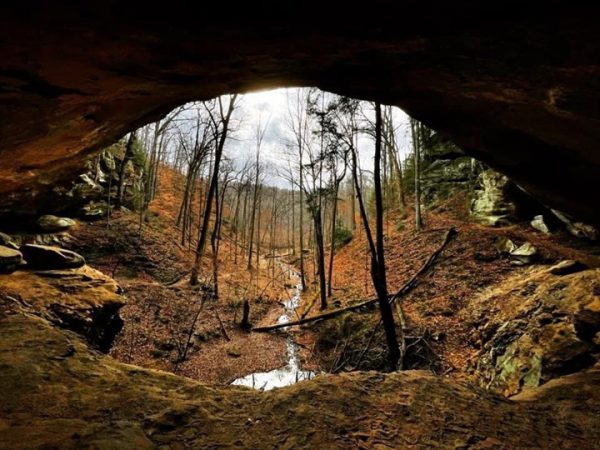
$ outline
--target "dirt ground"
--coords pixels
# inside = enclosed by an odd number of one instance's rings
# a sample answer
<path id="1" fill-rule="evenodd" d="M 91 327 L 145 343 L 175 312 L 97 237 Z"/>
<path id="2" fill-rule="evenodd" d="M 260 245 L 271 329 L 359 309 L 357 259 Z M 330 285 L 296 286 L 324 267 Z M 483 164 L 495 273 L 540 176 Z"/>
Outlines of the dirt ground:
<path id="1" fill-rule="evenodd" d="M 240 328 L 243 311 L 243 301 L 248 298 L 250 307 L 250 320 L 253 325 L 271 323 L 283 312 L 281 301 L 290 296 L 288 273 L 277 259 L 260 257 L 259 270 L 246 268 L 246 256 L 234 243 L 225 224 L 219 254 L 219 298 L 212 296 L 212 257 L 209 253 L 203 260 L 200 287 L 191 287 L 187 280 L 193 261 L 195 243 L 183 245 L 179 242 L 180 229 L 176 226 L 180 181 L 172 171 L 164 170 L 160 181 L 159 194 L 152 204 L 140 239 L 138 214 L 130 212 L 114 212 L 110 220 L 80 224 L 72 233 L 75 239 L 71 247 L 86 257 L 88 264 L 115 278 L 124 290 L 127 302 L 120 312 L 124 326 L 111 351 L 111 355 L 124 362 L 151 368 L 169 371 L 201 381 L 216 383 L 229 383 L 234 379 L 253 372 L 275 369 L 285 364 L 285 340 L 282 334 L 248 333 Z"/>
<path id="2" fill-rule="evenodd" d="M 461 314 L 477 294 L 514 274 L 525 273 L 526 267 L 513 266 L 508 258 L 498 254 L 495 244 L 497 238 L 508 238 L 519 245 L 527 241 L 537 248 L 539 255 L 534 265 L 547 265 L 566 259 L 580 260 L 592 268 L 600 264 L 600 246 L 571 237 L 564 229 L 546 235 L 534 229 L 526 222 L 500 228 L 485 227 L 469 221 L 464 202 L 458 195 L 439 210 L 424 212 L 425 228 L 419 233 L 414 232 L 414 217 L 409 210 L 407 217 L 401 219 L 394 215 L 387 217 L 385 224 L 385 252 L 389 293 L 397 291 L 413 276 L 432 253 L 440 245 L 447 230 L 453 228 L 458 232 L 444 250 L 431 270 L 419 280 L 417 287 L 399 301 L 406 317 L 409 334 L 425 336 L 434 354 L 435 363 L 425 362 L 416 367 L 433 369 L 437 374 L 446 374 L 461 378 L 468 377 L 469 364 L 477 351 L 469 341 L 469 333 Z M 350 243 L 337 251 L 334 266 L 333 288 L 334 294 L 330 302 L 343 307 L 374 296 L 369 270 L 369 257 L 365 235 L 359 226 L 357 235 Z M 372 309 L 357 314 L 367 330 L 373 328 L 379 320 L 378 309 Z M 385 346 L 383 332 L 374 337 L 378 344 L 372 345 L 374 351 L 382 351 Z M 310 347 L 315 342 L 312 334 L 300 340 Z M 307 260 L 307 273 L 312 275 L 314 268 L 310 256 Z M 320 314 L 316 304 L 306 316 Z M 340 341 L 336 351 L 343 347 L 344 341 Z M 365 338 L 354 345 L 365 345 Z M 314 364 L 324 364 L 318 357 Z M 331 333 L 331 328 L 324 329 Z"/>

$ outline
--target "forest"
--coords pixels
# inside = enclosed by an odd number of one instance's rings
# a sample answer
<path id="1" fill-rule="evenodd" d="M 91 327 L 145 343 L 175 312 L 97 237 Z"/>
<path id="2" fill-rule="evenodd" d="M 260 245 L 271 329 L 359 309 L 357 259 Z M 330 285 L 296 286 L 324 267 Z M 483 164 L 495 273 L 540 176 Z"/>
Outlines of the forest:
<path id="1" fill-rule="evenodd" d="M 305 323 L 319 322 L 354 310 L 378 307 L 383 333 L 370 336 L 368 349 L 355 348 L 363 342 L 319 332 L 319 339 L 325 341 L 340 338 L 327 356 L 307 356 L 321 373 L 323 360 L 337 360 L 329 370 L 338 371 L 365 358 L 364 368 L 395 370 L 404 366 L 406 357 L 406 325 L 400 297 L 412 287 L 405 287 L 396 293 L 388 292 L 383 229 L 408 227 L 416 234 L 424 229 L 420 171 L 435 161 L 435 147 L 444 146 L 460 152 L 450 141 L 391 106 L 359 101 L 312 89 L 291 89 L 274 93 L 280 100 L 277 110 L 259 102 L 257 108 L 244 108 L 244 96 L 232 95 L 205 102 L 187 104 L 172 111 L 165 118 L 136 130 L 109 148 L 91 164 L 90 180 L 109 179 L 105 195 L 88 207 L 106 221 L 106 229 L 121 228 L 123 220 L 137 221 L 137 240 L 142 244 L 146 227 L 153 232 L 159 222 L 185 255 L 180 262 L 186 270 L 167 282 L 171 290 L 166 297 L 185 297 L 184 311 L 172 311 L 181 321 L 150 353 L 172 359 L 172 370 L 202 370 L 185 363 L 194 352 L 203 353 L 194 342 L 198 325 L 205 321 L 204 305 L 208 302 L 217 315 L 222 337 L 229 341 L 228 326 L 258 333 L 288 329 L 293 325 L 256 326 L 250 317 L 263 315 L 265 297 L 296 296 L 293 307 L 284 305 L 286 321 Z M 336 253 L 355 239 L 364 247 L 363 292 L 347 295 L 348 284 L 336 280 Z M 124 332 L 121 339 L 131 348 L 141 333 L 155 334 L 152 329 Z M 224 303 L 232 306 L 234 319 L 225 327 L 218 311 Z M 116 254 L 112 276 L 128 269 L 127 256 Z M 433 351 L 415 366 L 434 367 Z M 139 316 L 147 315 L 147 305 L 140 304 Z M 231 153 L 243 147 L 244 160 Z M 473 159 L 470 176 L 475 179 L 477 167 Z M 171 214 L 170 223 L 164 224 L 163 213 Z M 232 343 L 229 353 L 238 353 L 238 346 Z M 117 242 L 123 246 L 136 246 L 135 242 Z M 229 279 L 244 279 L 243 287 Z M 119 161 L 115 164 L 106 164 L 107 157 Z M 269 133 L 269 146 L 265 149 L 265 136 Z M 447 242 L 455 231 L 449 227 Z M 372 358 L 372 344 L 378 354 Z M 137 361 L 128 353 L 128 362 Z M 162 206 L 166 195 L 170 204 Z M 313 340 L 312 332 L 303 339 Z M 297 362 L 292 366 L 300 374 Z"/>

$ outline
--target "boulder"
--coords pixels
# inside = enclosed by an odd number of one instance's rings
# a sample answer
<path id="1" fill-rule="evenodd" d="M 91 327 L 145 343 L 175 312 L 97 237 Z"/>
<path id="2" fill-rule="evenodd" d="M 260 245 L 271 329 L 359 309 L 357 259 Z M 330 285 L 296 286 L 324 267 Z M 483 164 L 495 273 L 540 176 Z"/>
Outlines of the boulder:
<path id="1" fill-rule="evenodd" d="M 537 386 L 557 377 L 595 365 L 600 347 L 600 300 L 594 292 L 600 283 L 600 269 L 585 270 L 571 262 L 562 262 L 549 268 L 528 269 L 512 276 L 472 299 L 461 313 L 461 318 L 473 332 L 470 337 L 471 343 L 480 350 L 473 362 L 475 375 L 482 386 L 508 396 L 514 395 L 524 389 Z M 569 274 L 569 270 L 581 269 Z"/>
<path id="2" fill-rule="evenodd" d="M 79 216 L 84 219 L 90 221 L 98 220 L 106 217 L 108 213 L 109 209 L 107 202 L 102 202 L 98 203 L 92 202 L 82 207 L 79 212 Z"/>
<path id="3" fill-rule="evenodd" d="M 580 222 L 576 222 L 568 215 L 562 212 L 553 209 L 552 212 L 561 222 L 563 222 L 566 228 L 569 233 L 578 238 L 587 239 L 593 241 L 598 240 L 599 236 L 599 232 L 594 226 Z"/>
<path id="4" fill-rule="evenodd" d="M 545 223 L 543 215 L 536 215 L 532 221 L 530 223 L 533 228 L 543 233 L 548 234 L 550 233 L 550 230 L 546 223 Z"/>
<path id="5" fill-rule="evenodd" d="M 18 246 L 14 241 L 10 235 L 0 232 L 0 245 L 3 246 L 18 250 Z"/>
<path id="6" fill-rule="evenodd" d="M 64 249 L 56 247 L 32 244 L 26 244 L 21 247 L 21 251 L 28 264 L 28 267 L 32 268 L 45 270 L 71 268 L 77 268 L 85 265 L 85 259 L 80 255 L 74 252 Z"/>
<path id="7" fill-rule="evenodd" d="M 514 217 L 516 213 L 516 206 L 514 202 L 510 200 L 508 193 L 511 187 L 511 181 L 505 176 L 488 168 L 480 173 L 474 199 L 471 204 L 471 216 L 478 222 L 490 226 L 500 226 L 507 225 L 514 221 Z"/>
<path id="8" fill-rule="evenodd" d="M 22 270 L 9 275 L 0 275 L 0 285 L 4 294 L 22 300 L 19 304 L 29 312 L 48 320 L 54 324 L 79 334 L 96 348 L 104 352 L 109 350 L 115 338 L 122 328 L 123 323 L 118 311 L 127 301 L 122 295 L 122 290 L 115 280 L 88 266 L 78 268 L 43 271 Z"/>
<path id="9" fill-rule="evenodd" d="M 77 202 L 81 202 L 88 201 L 92 199 L 100 198 L 104 194 L 104 189 L 101 185 L 97 183 L 91 178 L 89 174 L 84 173 L 80 175 L 78 180 L 68 194 L 71 197 Z"/>
<path id="10" fill-rule="evenodd" d="M 0 273 L 9 273 L 14 271 L 17 267 L 23 263 L 23 256 L 21 252 L 12 248 L 0 245 Z"/>
<path id="11" fill-rule="evenodd" d="M 474 180 L 472 159 L 468 157 L 459 157 L 455 159 L 436 159 L 421 173 L 421 179 L 422 199 L 425 205 L 430 206 L 434 206 L 438 203 L 446 198 L 453 193 L 459 191 L 468 191 L 472 190 Z"/>
<path id="12" fill-rule="evenodd" d="M 114 156 L 110 152 L 105 150 L 102 153 L 100 161 L 101 169 L 102 171 L 110 173 L 114 172 L 116 169 L 116 164 Z"/>
<path id="13" fill-rule="evenodd" d="M 48 232 L 52 232 L 63 231 L 75 225 L 76 223 L 75 221 L 69 218 L 55 216 L 53 215 L 45 215 L 40 217 L 37 221 L 37 223 L 41 229 Z"/>
<path id="14" fill-rule="evenodd" d="M 537 249 L 530 242 L 526 242 L 510 252 L 510 260 L 513 265 L 524 265 L 531 264 L 537 256 Z"/>

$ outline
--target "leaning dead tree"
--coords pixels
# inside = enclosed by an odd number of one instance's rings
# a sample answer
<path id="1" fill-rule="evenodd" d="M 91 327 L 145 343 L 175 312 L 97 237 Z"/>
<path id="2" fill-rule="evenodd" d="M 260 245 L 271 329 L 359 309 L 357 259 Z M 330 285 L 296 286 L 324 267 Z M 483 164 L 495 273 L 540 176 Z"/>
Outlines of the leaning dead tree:
<path id="1" fill-rule="evenodd" d="M 456 230 L 452 228 L 445 233 L 441 244 L 425 261 L 416 273 L 399 289 L 392 295 L 388 295 L 388 302 L 392 305 L 400 299 L 412 291 L 417 285 L 421 277 L 424 276 L 435 263 L 442 252 L 457 234 Z M 253 328 L 252 331 L 257 332 L 268 332 L 292 326 L 297 326 L 315 322 L 334 318 L 346 313 L 359 311 L 373 306 L 378 303 L 378 298 L 375 298 L 362 301 L 344 308 L 340 308 L 329 312 L 294 321 L 262 327 Z"/>
<path id="2" fill-rule="evenodd" d="M 371 258 L 371 277 L 377 296 L 388 348 L 390 369 L 395 370 L 398 366 L 401 356 L 396 331 L 392 307 L 388 301 L 387 283 L 384 252 L 383 219 L 383 201 L 381 183 L 381 176 L 382 122 L 381 105 L 376 102 L 375 109 L 376 117 L 375 134 L 374 177 L 375 202 L 376 210 L 375 216 L 376 228 L 376 240 L 374 241 L 371 232 L 362 197 L 359 201 L 361 216 L 367 237 Z M 356 155 L 353 160 L 355 166 L 353 172 L 358 195 L 360 195 L 360 189 L 358 185 Z"/>

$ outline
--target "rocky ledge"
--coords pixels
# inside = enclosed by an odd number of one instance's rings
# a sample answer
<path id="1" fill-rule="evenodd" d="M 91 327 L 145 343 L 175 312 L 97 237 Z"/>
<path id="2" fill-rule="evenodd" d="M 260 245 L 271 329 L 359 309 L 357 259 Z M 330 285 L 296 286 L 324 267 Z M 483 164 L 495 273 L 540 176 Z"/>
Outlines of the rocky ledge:
<path id="1" fill-rule="evenodd" d="M 38 316 L 60 327 L 74 331 L 86 339 L 90 345 L 107 353 L 115 337 L 122 328 L 123 323 L 118 313 L 125 301 L 120 288 L 115 281 L 89 266 L 84 266 L 73 269 L 30 271 L 21 270 L 8 274 L 0 274 L 0 295 L 6 302 L 20 305 L 24 311 Z"/>
<path id="2" fill-rule="evenodd" d="M 387 375 L 371 372 L 321 377 L 286 388 L 263 393 L 242 387 L 211 387 L 162 372 L 143 369 L 118 362 L 89 348 L 79 335 L 57 327 L 44 318 L 28 313 L 20 303 L 4 298 L 0 312 L 0 365 L 2 376 L 0 387 L 0 448 L 117 448 L 121 449 L 170 448 L 574 448 L 579 449 L 595 448 L 600 436 L 600 371 L 596 368 L 557 380 L 518 401 L 507 400 L 473 386 L 415 371 L 409 371 Z"/>
<path id="3" fill-rule="evenodd" d="M 524 389 L 538 386 L 554 378 L 593 366 L 600 356 L 600 269 L 585 270 L 584 266 L 574 261 L 565 261 L 557 265 L 543 268 L 534 267 L 511 277 L 475 298 L 464 311 L 463 318 L 472 329 L 471 340 L 481 351 L 472 365 L 483 386 L 508 396 L 513 395 Z"/>

